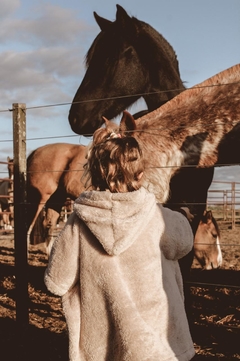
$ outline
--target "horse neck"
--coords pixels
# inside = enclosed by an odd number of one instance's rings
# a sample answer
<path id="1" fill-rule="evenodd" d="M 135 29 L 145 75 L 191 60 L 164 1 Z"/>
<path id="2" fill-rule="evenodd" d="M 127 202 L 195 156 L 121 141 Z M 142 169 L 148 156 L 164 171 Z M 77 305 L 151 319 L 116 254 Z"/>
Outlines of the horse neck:
<path id="1" fill-rule="evenodd" d="M 177 57 L 173 48 L 163 36 L 157 32 L 149 25 L 139 21 L 138 26 L 140 27 L 139 32 L 144 34 L 142 41 L 144 45 L 144 54 L 140 49 L 139 55 L 144 65 L 146 73 L 145 75 L 146 81 L 145 94 L 143 97 L 148 107 L 148 111 L 153 111 L 185 90 L 185 87 L 181 79 Z"/>
<path id="2" fill-rule="evenodd" d="M 155 88 L 157 87 L 151 88 L 149 89 L 147 93 L 143 97 L 147 105 L 148 111 L 152 111 L 158 108 L 173 98 L 180 93 L 185 90 L 185 88 L 180 80 L 179 84 L 172 84 L 170 88 L 169 89 L 171 90 L 161 90 L 161 88 L 157 89 Z"/>
<path id="3" fill-rule="evenodd" d="M 143 184 L 150 192 L 154 193 L 159 202 L 165 203 L 169 197 L 170 189 L 170 180 L 173 175 L 176 171 L 181 165 L 183 161 L 183 157 L 182 153 L 178 148 L 177 143 L 173 140 L 169 141 L 167 137 L 161 137 L 162 141 L 158 142 L 155 134 L 150 134 L 147 130 L 143 129 L 143 131 L 135 134 L 135 137 L 138 141 L 145 157 L 146 170 L 144 174 L 143 180 Z"/>

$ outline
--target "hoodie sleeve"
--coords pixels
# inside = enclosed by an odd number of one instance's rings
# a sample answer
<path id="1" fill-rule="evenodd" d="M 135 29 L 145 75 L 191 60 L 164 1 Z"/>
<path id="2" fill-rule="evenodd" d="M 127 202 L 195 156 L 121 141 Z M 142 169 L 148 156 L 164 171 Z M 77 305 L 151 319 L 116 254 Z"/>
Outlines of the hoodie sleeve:
<path id="1" fill-rule="evenodd" d="M 44 279 L 45 284 L 48 290 L 54 294 L 59 296 L 63 296 L 67 291 L 75 285 L 78 280 L 79 276 L 79 255 L 80 233 L 80 221 L 74 211 L 68 219 L 67 223 L 54 242 L 51 252 L 47 268 L 45 272 Z"/>
<path id="2" fill-rule="evenodd" d="M 192 250 L 193 244 L 194 239 L 192 230 L 188 220 L 185 216 L 178 212 L 163 207 L 159 205 L 162 214 L 162 218 L 164 223 L 164 230 L 162 235 L 161 242 L 160 246 L 163 253 L 166 258 L 172 260 L 177 260 L 183 257 L 187 254 Z"/>

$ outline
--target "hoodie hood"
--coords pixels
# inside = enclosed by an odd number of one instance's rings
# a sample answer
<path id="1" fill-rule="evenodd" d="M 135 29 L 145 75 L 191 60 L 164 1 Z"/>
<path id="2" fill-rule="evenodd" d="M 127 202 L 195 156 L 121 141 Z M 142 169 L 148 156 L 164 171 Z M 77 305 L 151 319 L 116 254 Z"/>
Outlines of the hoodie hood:
<path id="1" fill-rule="evenodd" d="M 110 255 L 117 255 L 123 252 L 130 247 L 139 236 L 146 225 L 156 210 L 156 199 L 154 195 L 150 193 L 144 188 L 140 188 L 139 190 L 133 192 L 123 193 L 112 193 L 108 191 L 88 191 L 81 193 L 80 197 L 75 201 L 74 210 L 76 214 L 87 226 L 99 241 L 105 250 Z"/>

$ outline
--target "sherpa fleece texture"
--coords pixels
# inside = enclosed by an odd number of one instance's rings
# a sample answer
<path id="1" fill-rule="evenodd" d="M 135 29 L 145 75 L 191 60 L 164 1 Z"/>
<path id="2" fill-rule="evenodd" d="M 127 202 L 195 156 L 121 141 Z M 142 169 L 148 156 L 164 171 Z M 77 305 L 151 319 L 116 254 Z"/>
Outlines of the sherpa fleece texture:
<path id="1" fill-rule="evenodd" d="M 75 203 L 74 210 L 66 225 L 54 243 L 45 275 L 45 284 L 52 293 L 61 296 L 69 334 L 69 357 L 71 361 L 167 361 L 174 360 L 189 361 L 195 353 L 184 308 L 182 279 L 177 260 L 187 254 L 193 247 L 193 236 L 189 223 L 183 215 L 157 205 L 155 197 L 142 187 L 139 191 L 127 193 L 117 193 L 90 191 L 83 192 Z"/>

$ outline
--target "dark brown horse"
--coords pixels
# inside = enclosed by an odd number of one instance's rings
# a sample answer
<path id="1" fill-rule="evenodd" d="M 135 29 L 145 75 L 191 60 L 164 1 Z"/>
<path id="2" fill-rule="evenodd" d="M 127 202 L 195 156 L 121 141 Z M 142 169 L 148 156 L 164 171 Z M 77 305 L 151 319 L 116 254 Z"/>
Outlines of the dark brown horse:
<path id="1" fill-rule="evenodd" d="M 78 134 L 90 135 L 103 124 L 102 115 L 110 119 L 118 115 L 142 96 L 146 103 L 149 111 L 154 110 L 178 94 L 185 89 L 180 76 L 177 57 L 172 47 L 165 38 L 148 24 L 134 17 L 130 17 L 122 7 L 117 5 L 116 21 L 112 22 L 93 13 L 101 31 L 93 42 L 87 54 L 86 60 L 87 70 L 80 86 L 75 95 L 69 114 L 69 122 L 73 131 Z"/>
<path id="2" fill-rule="evenodd" d="M 166 39 L 148 24 L 128 15 L 122 7 L 117 5 L 116 21 L 112 22 L 99 16 L 94 12 L 95 18 L 101 30 L 88 51 L 86 59 L 87 70 L 74 98 L 69 114 L 69 121 L 73 131 L 79 134 L 92 134 L 103 122 L 102 116 L 111 119 L 125 109 L 142 95 L 148 107 L 148 111 L 155 110 L 178 94 L 185 90 L 183 83 L 180 76 L 177 58 L 173 49 Z M 212 181 L 214 168 L 202 169 L 194 169 L 188 168 L 181 170 L 172 176 L 169 197 L 167 201 L 170 208 L 177 208 L 179 203 L 187 202 L 197 203 L 197 209 L 193 211 L 199 213 L 193 228 L 195 233 L 200 218 L 206 207 L 207 191 Z M 171 121 L 173 128 L 175 120 Z M 195 184 L 194 190 L 191 184 Z M 196 188 L 198 194 L 194 193 Z M 157 126 L 161 126 L 160 122 Z"/>

